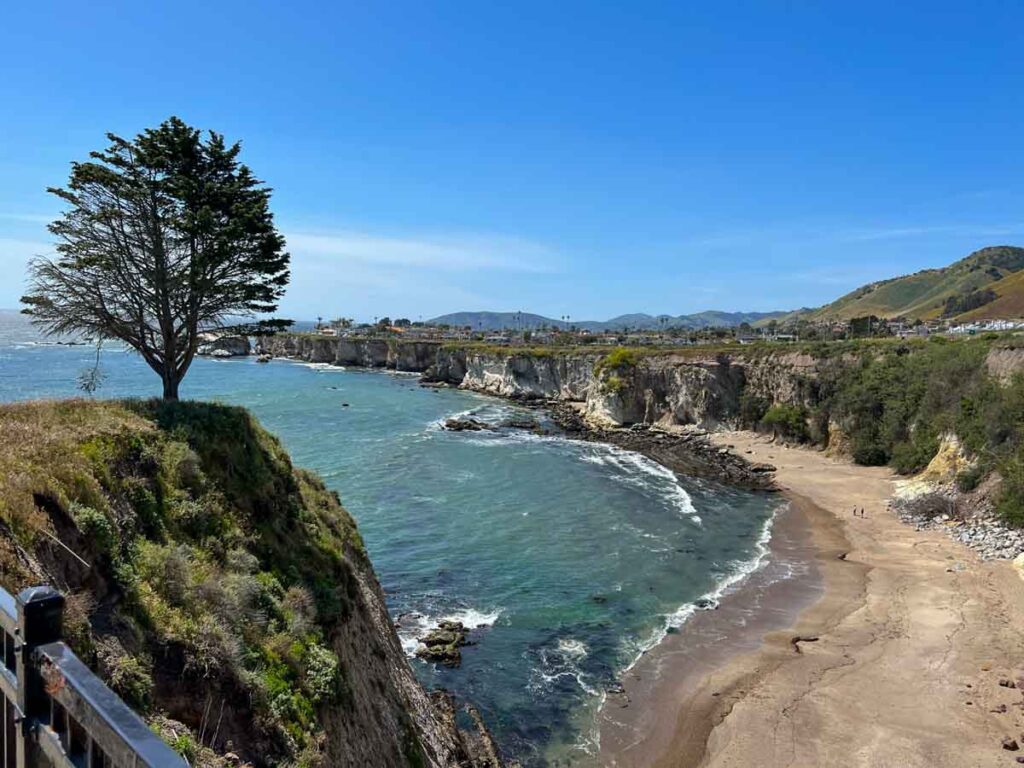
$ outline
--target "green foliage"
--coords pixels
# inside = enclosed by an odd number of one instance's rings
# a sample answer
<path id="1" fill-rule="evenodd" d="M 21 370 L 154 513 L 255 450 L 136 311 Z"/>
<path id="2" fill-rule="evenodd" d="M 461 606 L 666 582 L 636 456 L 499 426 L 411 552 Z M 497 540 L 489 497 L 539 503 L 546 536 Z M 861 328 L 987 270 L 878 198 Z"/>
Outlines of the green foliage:
<path id="1" fill-rule="evenodd" d="M 962 491 L 973 490 L 993 467 L 1004 478 L 997 506 L 999 514 L 1008 522 L 1024 526 L 1024 377 L 1018 376 L 1006 383 L 989 376 L 985 361 L 990 348 L 1012 345 L 1014 340 L 999 335 L 962 340 L 933 337 L 927 342 L 888 343 L 854 347 L 844 343 L 845 354 L 819 358 L 815 419 L 836 421 L 849 437 L 853 460 L 864 465 L 889 465 L 904 475 L 922 470 L 936 454 L 942 434 L 955 433 L 968 453 L 980 459 L 976 465 L 956 478 Z"/>
<path id="2" fill-rule="evenodd" d="M 153 683 L 150 659 L 128 654 L 117 640 L 107 639 L 99 644 L 97 656 L 107 684 L 132 707 L 141 712 L 148 711 L 152 703 Z"/>
<path id="3" fill-rule="evenodd" d="M 626 377 L 629 376 L 641 359 L 642 355 L 638 350 L 621 347 L 617 347 L 611 351 L 597 362 L 594 369 L 595 376 L 599 379 L 603 391 L 610 394 L 619 395 L 626 387 Z"/>
<path id="4" fill-rule="evenodd" d="M 770 407 L 770 403 L 764 398 L 745 392 L 741 395 L 739 404 L 740 418 L 743 425 L 750 426 L 755 426 L 761 422 Z"/>
<path id="5" fill-rule="evenodd" d="M 803 408 L 793 405 L 780 403 L 771 406 L 765 413 L 761 420 L 763 426 L 786 438 L 801 441 L 806 440 L 808 436 L 807 415 Z"/>
<path id="6" fill-rule="evenodd" d="M 601 384 L 603 391 L 610 394 L 618 395 L 624 390 L 626 385 L 622 378 L 616 374 L 611 374 L 606 376 Z"/>
<path id="7" fill-rule="evenodd" d="M 83 504 L 72 502 L 69 506 L 69 510 L 76 524 L 98 553 L 109 554 L 113 551 L 117 541 L 117 535 L 113 524 L 106 514 Z"/>
<path id="8" fill-rule="evenodd" d="M 1000 497 L 997 503 L 996 512 L 1003 521 L 1010 525 L 1017 527 L 1024 527 L 1024 456 L 1020 450 L 1008 457 L 998 466 L 1002 482 Z"/>
<path id="9" fill-rule="evenodd" d="M 0 406 L 0 518 L 18 532 L 17 544 L 32 551 L 34 532 L 47 527 L 33 496 L 43 492 L 61 507 L 102 557 L 94 560 L 97 576 L 118 587 L 119 598 L 103 615 L 104 631 L 123 633 L 123 645 L 92 641 L 86 605 L 75 626 L 76 650 L 96 647 L 101 675 L 133 706 L 167 705 L 154 697 L 151 658 L 187 692 L 205 688 L 239 690 L 239 704 L 266 727 L 259 737 L 268 757 L 279 763 L 303 761 L 318 750 L 316 707 L 339 700 L 345 688 L 340 662 L 331 650 L 335 629 L 356 607 L 361 594 L 353 566 L 365 567 L 365 551 L 352 520 L 316 474 L 294 469 L 281 446 L 242 409 L 208 404 L 131 401 L 119 404 L 79 401 L 74 404 L 34 403 Z M 2 560 L 6 588 L 19 589 L 37 576 Z"/>
<path id="10" fill-rule="evenodd" d="M 163 380 L 165 399 L 177 399 L 178 384 L 190 367 L 201 331 L 220 327 L 225 316 L 249 317 L 275 311 L 289 278 L 289 258 L 269 208 L 270 192 L 239 159 L 240 144 L 229 145 L 219 133 L 203 133 L 173 116 L 154 129 L 148 129 L 130 140 L 108 133 L 109 147 L 92 153 L 86 161 L 72 163 L 67 187 L 50 189 L 65 210 L 48 228 L 55 238 L 57 257 L 39 257 L 30 263 L 31 287 L 22 300 L 34 321 L 52 334 L 82 332 L 102 338 L 118 338 L 128 343 Z M 281 321 L 260 321 L 253 330 L 288 325 Z"/>
<path id="11" fill-rule="evenodd" d="M 306 652 L 306 661 L 305 683 L 313 703 L 333 700 L 337 695 L 340 677 L 339 672 L 339 660 L 335 654 L 320 644 L 312 644 Z"/>
<path id="12" fill-rule="evenodd" d="M 959 490 L 966 493 L 976 489 L 986 474 L 986 470 L 979 462 L 969 468 L 958 473 L 956 477 L 956 484 Z"/>
<path id="13" fill-rule="evenodd" d="M 913 432 L 910 438 L 895 444 L 892 448 L 888 462 L 898 474 L 912 474 L 922 469 L 934 456 L 938 449 L 939 442 L 937 436 L 929 430 L 921 429 Z"/>
<path id="14" fill-rule="evenodd" d="M 994 384 L 989 380 L 983 364 L 988 345 L 965 342 L 928 344 L 880 346 L 853 356 L 835 359 L 823 367 L 819 381 L 820 408 L 841 425 L 850 437 L 854 461 L 869 465 L 892 464 L 897 471 L 906 473 L 921 469 L 935 453 L 940 434 L 954 430 L 971 450 L 977 450 L 988 441 L 980 432 L 986 431 L 978 410 L 962 407 L 973 397 L 995 394 Z"/>
<path id="15" fill-rule="evenodd" d="M 168 745 L 189 762 L 189 764 L 194 764 L 199 754 L 200 749 L 198 744 L 190 733 L 186 732 L 182 732 L 175 737 Z"/>
<path id="16" fill-rule="evenodd" d="M 943 317 L 951 317 L 968 312 L 991 302 L 997 298 L 995 291 L 990 288 L 973 290 L 966 293 L 950 296 L 944 301 Z"/>
<path id="17" fill-rule="evenodd" d="M 616 347 L 601 360 L 599 366 L 601 370 L 624 371 L 635 367 L 640 360 L 640 356 L 636 350 L 623 347 Z"/>

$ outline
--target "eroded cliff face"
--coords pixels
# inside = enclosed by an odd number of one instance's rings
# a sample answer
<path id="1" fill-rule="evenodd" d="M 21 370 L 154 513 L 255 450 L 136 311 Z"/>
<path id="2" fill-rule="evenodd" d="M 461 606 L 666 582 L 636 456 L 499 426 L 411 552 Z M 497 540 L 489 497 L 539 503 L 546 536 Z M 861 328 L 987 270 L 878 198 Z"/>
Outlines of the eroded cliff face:
<path id="1" fill-rule="evenodd" d="M 988 372 L 997 379 L 1005 383 L 1010 381 L 1014 376 L 1024 372 L 1024 349 L 1012 348 L 992 348 L 988 354 L 985 361 Z"/>
<path id="2" fill-rule="evenodd" d="M 791 353 L 751 356 L 741 352 L 725 355 L 650 355 L 639 358 L 636 364 L 610 374 L 601 371 L 599 363 L 609 350 L 561 352 L 553 351 L 480 350 L 428 342 L 336 339 L 309 335 L 285 335 L 272 338 L 263 348 L 275 355 L 331 364 L 376 367 L 424 373 L 424 380 L 514 399 L 584 402 L 587 421 L 599 426 L 624 426 L 634 424 L 691 424 L 711 429 L 738 425 L 741 395 L 753 395 L 769 403 L 810 404 L 818 362 L 810 355 Z"/>
<path id="3" fill-rule="evenodd" d="M 456 385 L 471 390 L 517 399 L 553 399 L 577 401 L 586 400 L 594 384 L 594 368 L 601 355 L 595 354 L 550 354 L 501 352 L 493 353 L 443 347 L 438 350 L 436 362 L 425 374 L 428 379 Z"/>
<path id="4" fill-rule="evenodd" d="M 440 345 L 436 342 L 374 339 L 357 339 L 339 338 L 306 334 L 281 334 L 262 341 L 257 349 L 275 356 L 299 359 L 309 362 L 375 368 L 385 368 L 402 371 L 422 372 L 435 363 Z"/>
<path id="5" fill-rule="evenodd" d="M 425 373 L 425 378 L 483 392 L 520 399 L 554 399 L 584 403 L 587 420 L 601 426 L 619 426 L 635 424 L 694 424 L 708 429 L 737 424 L 741 395 L 746 392 L 771 402 L 801 403 L 809 396 L 807 383 L 816 375 L 815 361 L 806 355 L 786 354 L 749 358 L 741 354 L 703 357 L 670 355 L 642 357 L 636 364 L 614 372 L 601 371 L 599 365 L 604 353 L 513 354 L 505 351 L 488 353 L 462 349 L 440 348 L 436 363 Z"/>

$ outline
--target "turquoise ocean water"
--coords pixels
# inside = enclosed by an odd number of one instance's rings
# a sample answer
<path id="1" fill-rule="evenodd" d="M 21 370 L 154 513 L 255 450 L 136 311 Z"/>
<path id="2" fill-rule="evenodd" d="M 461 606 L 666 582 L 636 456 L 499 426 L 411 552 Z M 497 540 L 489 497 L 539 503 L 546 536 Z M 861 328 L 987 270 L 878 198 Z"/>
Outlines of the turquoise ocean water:
<path id="1" fill-rule="evenodd" d="M 529 766 L 588 764 L 597 746 L 593 717 L 606 691 L 638 656 L 695 610 L 694 603 L 733 584 L 763 557 L 776 499 L 677 476 L 642 456 L 606 446 L 507 430 L 483 433 L 450 433 L 439 428 L 445 417 L 468 413 L 494 424 L 523 411 L 516 406 L 468 392 L 419 388 L 416 377 L 277 361 L 262 366 L 253 361 L 199 359 L 183 384 L 183 397 L 216 400 L 250 407 L 265 426 L 280 436 L 297 464 L 318 470 L 357 519 L 405 646 L 411 654 L 418 633 L 441 618 L 458 618 L 474 628 L 460 669 L 440 669 L 415 660 L 413 666 L 427 686 L 443 686 L 478 706 L 506 754 Z M 76 395 L 75 379 L 95 355 L 90 347 L 40 344 L 20 320 L 0 314 L 0 401 Z M 101 355 L 106 378 L 99 397 L 158 395 L 158 380 L 136 355 L 111 347 Z"/>

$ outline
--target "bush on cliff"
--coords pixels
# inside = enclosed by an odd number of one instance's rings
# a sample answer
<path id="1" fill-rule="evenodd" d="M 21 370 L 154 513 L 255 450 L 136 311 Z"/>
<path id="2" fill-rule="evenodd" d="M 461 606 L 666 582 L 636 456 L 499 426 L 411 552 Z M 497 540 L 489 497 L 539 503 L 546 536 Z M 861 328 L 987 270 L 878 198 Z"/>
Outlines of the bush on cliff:
<path id="1" fill-rule="evenodd" d="M 803 408 L 789 404 L 780 403 L 771 406 L 765 413 L 761 420 L 761 424 L 775 434 L 790 440 L 803 441 L 808 438 L 807 417 Z"/>
<path id="2" fill-rule="evenodd" d="M 610 394 L 617 395 L 624 391 L 627 386 L 626 377 L 629 376 L 641 359 L 639 350 L 617 347 L 599 360 L 594 367 L 594 373 L 604 392 Z"/>
<path id="3" fill-rule="evenodd" d="M 10 592 L 46 580 L 70 595 L 67 640 L 116 690 L 143 713 L 155 706 L 198 731 L 224 707 L 219 739 L 233 738 L 236 750 L 259 765 L 314 759 L 321 737 L 317 709 L 346 696 L 345 670 L 331 647 L 332 631 L 349 615 L 358 592 L 352 563 L 365 563 L 362 543 L 350 517 L 316 476 L 293 468 L 281 445 L 240 408 L 196 403 L 145 401 L 117 403 L 63 401 L 0 405 L 0 582 Z M 92 567 L 86 567 L 53 542 L 58 539 Z"/>
<path id="4" fill-rule="evenodd" d="M 1020 374 L 1009 381 L 999 381 L 987 372 L 986 357 L 992 346 L 1005 347 L 1012 342 L 998 336 L 956 341 L 951 340 L 875 345 L 822 359 L 815 404 L 818 418 L 836 421 L 850 438 L 852 456 L 858 464 L 889 465 L 904 475 L 922 470 L 935 455 L 942 435 L 951 432 L 958 436 L 965 450 L 979 460 L 978 470 L 961 480 L 965 490 L 976 487 L 985 473 L 995 467 L 1003 479 L 996 509 L 1002 518 L 1016 525 L 1024 525 L 1024 406 L 1024 378 Z"/>
<path id="5" fill-rule="evenodd" d="M 638 363 L 640 359 L 640 355 L 637 350 L 621 347 L 616 347 L 600 360 L 596 367 L 596 372 L 609 371 L 625 371 L 634 368 Z"/>
<path id="6" fill-rule="evenodd" d="M 742 424 L 753 427 L 761 423 L 762 420 L 771 405 L 766 399 L 744 391 L 739 400 L 740 417 Z"/>

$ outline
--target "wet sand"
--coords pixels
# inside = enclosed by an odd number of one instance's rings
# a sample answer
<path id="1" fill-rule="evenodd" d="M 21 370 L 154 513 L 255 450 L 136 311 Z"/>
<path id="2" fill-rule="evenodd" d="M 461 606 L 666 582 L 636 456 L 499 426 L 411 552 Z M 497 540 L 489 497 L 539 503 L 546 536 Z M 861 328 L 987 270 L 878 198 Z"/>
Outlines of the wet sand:
<path id="1" fill-rule="evenodd" d="M 1024 676 L 1024 583 L 1007 562 L 982 563 L 972 552 L 937 532 L 915 532 L 886 510 L 894 479 L 886 469 L 857 467 L 813 451 L 777 446 L 751 433 L 729 433 L 714 438 L 750 459 L 777 465 L 777 480 L 792 503 L 775 524 L 770 565 L 753 575 L 715 611 L 701 612 L 638 662 L 623 679 L 624 695 L 610 696 L 600 715 L 601 765 L 633 768 L 691 766 L 996 766 L 1013 764 L 1017 753 L 1002 749 L 1001 740 L 1010 735 L 1024 747 L 1021 689 L 999 686 L 999 680 Z M 810 566 L 787 580 L 773 582 L 771 570 L 787 562 Z M 852 517 L 854 504 L 866 509 L 866 519 Z"/>

